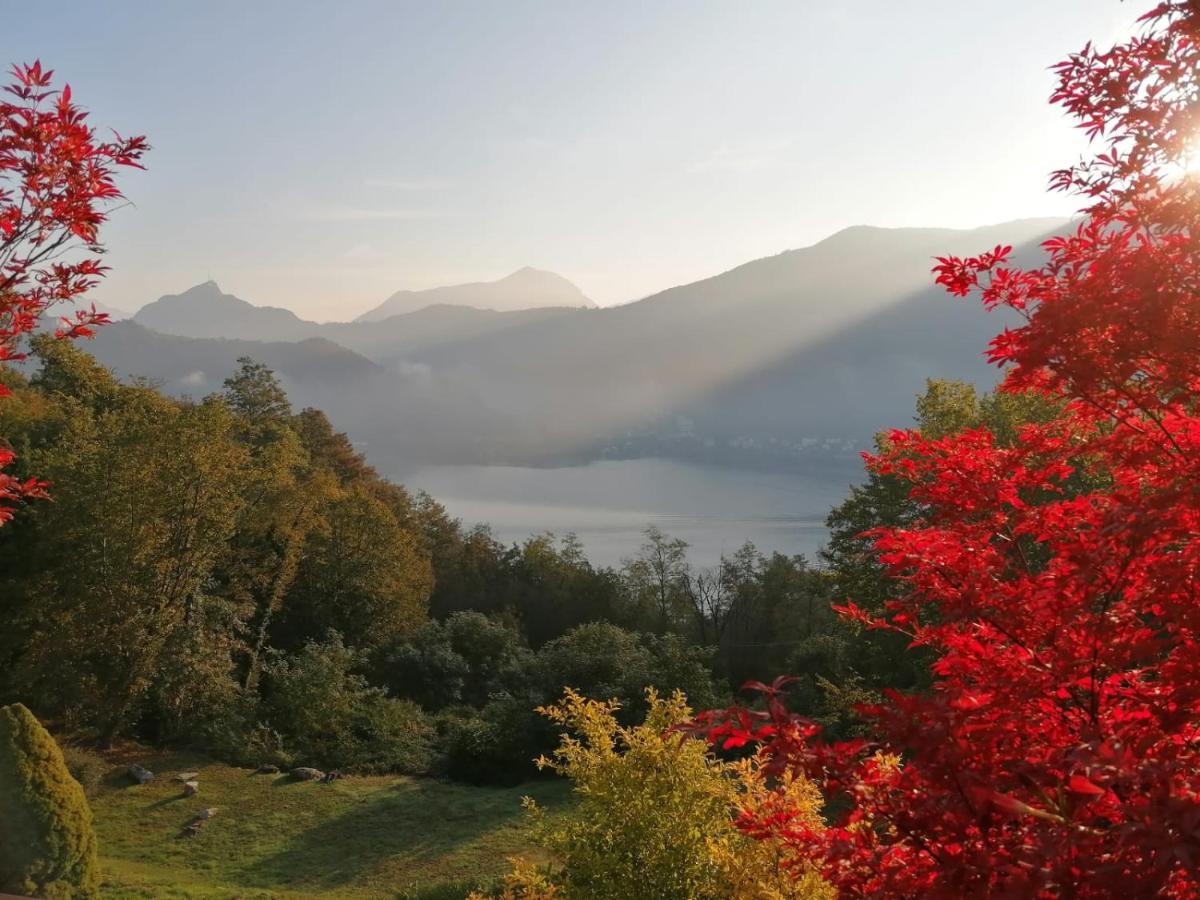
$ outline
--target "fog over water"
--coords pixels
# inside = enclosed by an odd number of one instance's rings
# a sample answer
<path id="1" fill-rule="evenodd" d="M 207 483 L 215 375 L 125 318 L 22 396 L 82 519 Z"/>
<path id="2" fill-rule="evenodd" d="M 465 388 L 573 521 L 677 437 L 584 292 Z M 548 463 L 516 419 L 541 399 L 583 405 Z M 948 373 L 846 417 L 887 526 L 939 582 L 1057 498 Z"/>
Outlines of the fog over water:
<path id="1" fill-rule="evenodd" d="M 823 522 L 830 508 L 844 498 L 856 474 L 848 470 L 843 479 L 701 466 L 660 459 L 636 459 L 558 468 L 483 466 L 426 467 L 398 474 L 398 479 L 412 490 L 426 490 L 465 524 L 488 523 L 500 541 L 510 543 L 540 532 L 576 533 L 593 565 L 615 565 L 638 550 L 649 524 L 688 542 L 693 564 L 711 566 L 750 540 L 763 552 L 802 553 L 812 558 L 827 536 Z"/>

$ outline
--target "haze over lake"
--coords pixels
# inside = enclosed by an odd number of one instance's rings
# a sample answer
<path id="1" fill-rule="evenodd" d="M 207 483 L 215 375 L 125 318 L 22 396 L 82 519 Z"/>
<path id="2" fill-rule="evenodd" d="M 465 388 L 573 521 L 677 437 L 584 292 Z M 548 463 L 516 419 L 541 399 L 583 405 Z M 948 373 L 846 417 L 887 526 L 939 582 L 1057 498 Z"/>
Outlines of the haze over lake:
<path id="1" fill-rule="evenodd" d="M 521 541 L 533 534 L 550 531 L 558 535 L 575 532 L 594 566 L 615 566 L 638 549 L 650 524 L 691 544 L 689 555 L 694 564 L 709 567 L 750 540 L 764 553 L 804 554 L 812 559 L 826 538 L 824 520 L 830 508 L 844 498 L 856 474 L 849 469 L 842 480 L 783 472 L 762 472 L 703 466 L 661 459 L 637 459 L 555 468 L 492 466 L 423 467 L 397 475 L 409 489 L 427 491 L 467 525 L 489 523 L 498 539 L 506 543 Z"/>

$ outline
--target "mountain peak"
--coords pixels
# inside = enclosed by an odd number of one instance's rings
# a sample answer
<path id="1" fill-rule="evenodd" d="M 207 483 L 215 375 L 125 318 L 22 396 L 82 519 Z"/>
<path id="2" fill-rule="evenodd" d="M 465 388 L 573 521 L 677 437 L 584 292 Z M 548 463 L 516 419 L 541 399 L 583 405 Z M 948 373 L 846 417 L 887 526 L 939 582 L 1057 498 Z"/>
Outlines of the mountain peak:
<path id="1" fill-rule="evenodd" d="M 271 307 L 257 307 L 233 295 L 224 293 L 214 280 L 210 279 L 177 294 L 165 295 L 141 308 L 134 318 L 140 324 L 162 333 L 192 337 L 224 337 L 231 334 L 246 339 L 281 336 L 285 339 L 301 339 L 312 335 L 314 326 L 300 319 L 288 310 Z"/>
<path id="2" fill-rule="evenodd" d="M 194 298 L 209 296 L 221 296 L 223 294 L 217 282 L 213 279 L 209 279 L 194 286 L 175 296 Z"/>

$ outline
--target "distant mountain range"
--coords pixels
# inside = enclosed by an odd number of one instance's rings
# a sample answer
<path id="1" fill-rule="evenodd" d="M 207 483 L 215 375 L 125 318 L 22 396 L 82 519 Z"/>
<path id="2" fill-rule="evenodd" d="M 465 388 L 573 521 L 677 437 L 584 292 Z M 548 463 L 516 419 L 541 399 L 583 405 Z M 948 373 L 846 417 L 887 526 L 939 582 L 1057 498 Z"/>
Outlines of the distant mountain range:
<path id="1" fill-rule="evenodd" d="M 400 290 L 377 307 L 359 316 L 355 321 L 364 322 L 379 321 L 395 315 L 410 313 L 434 305 L 464 306 L 501 312 L 552 307 L 589 308 L 596 306 L 574 284 L 561 276 L 551 272 L 525 267 L 498 281 L 442 287 L 419 291 Z"/>
<path id="2" fill-rule="evenodd" d="M 238 356 L 252 356 L 277 369 L 298 405 L 320 405 L 387 470 L 410 463 L 556 464 L 607 457 L 662 455 L 741 465 L 816 467 L 844 463 L 879 429 L 911 422 L 914 398 L 928 377 L 962 378 L 990 386 L 997 374 L 982 361 L 987 342 L 1006 322 L 969 300 L 955 300 L 931 283 L 932 256 L 1013 244 L 1025 263 L 1040 258 L 1040 240 L 1063 227 L 1063 220 L 1021 220 L 974 230 L 850 228 L 812 246 L 749 262 L 730 271 L 619 307 L 596 309 L 565 278 L 525 269 L 490 287 L 518 280 L 572 289 L 528 295 L 531 307 L 562 297 L 565 305 L 513 310 L 495 298 L 493 309 L 477 308 L 480 285 L 398 294 L 367 317 L 398 309 L 398 314 L 348 323 L 310 323 L 283 309 L 253 306 L 208 283 L 148 304 L 133 319 L 104 328 L 89 349 L 120 374 L 149 376 L 173 392 L 200 395 L 217 389 Z"/>

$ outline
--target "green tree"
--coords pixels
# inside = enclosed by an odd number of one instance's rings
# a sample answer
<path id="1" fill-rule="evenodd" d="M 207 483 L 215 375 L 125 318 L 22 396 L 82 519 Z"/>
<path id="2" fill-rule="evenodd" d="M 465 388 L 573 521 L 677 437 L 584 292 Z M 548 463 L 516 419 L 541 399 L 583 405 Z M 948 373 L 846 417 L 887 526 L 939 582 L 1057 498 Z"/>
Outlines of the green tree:
<path id="1" fill-rule="evenodd" d="M 624 577 L 634 604 L 643 614 L 642 623 L 652 624 L 659 633 L 685 628 L 688 624 L 693 606 L 689 589 L 689 571 L 687 557 L 688 544 L 684 540 L 670 538 L 652 525 L 644 531 L 645 541 L 636 556 L 624 562 Z"/>
<path id="2" fill-rule="evenodd" d="M 296 648 L 307 640 L 320 639 L 331 629 L 339 631 L 351 647 L 379 647 L 417 628 L 425 619 L 433 576 L 430 560 L 417 535 L 403 526 L 389 505 L 361 485 L 353 485 L 337 494 L 319 510 L 320 522 L 309 535 L 297 573 L 274 627 L 277 647 Z"/>
<path id="3" fill-rule="evenodd" d="M 609 623 L 598 622 L 578 626 L 543 646 L 537 653 L 537 668 L 543 695 L 547 698 L 559 696 L 564 688 L 571 688 L 590 698 L 599 700 L 618 699 L 627 708 L 638 705 L 645 688 L 652 683 L 654 664 L 653 656 L 636 634 Z"/>
<path id="4" fill-rule="evenodd" d="M 18 703 L 0 709 L 0 891 L 56 900 L 60 899 L 97 897 L 98 878 L 97 845 L 92 823 L 92 814 L 81 786 L 71 776 L 59 747 L 28 709 Z"/>
<path id="5" fill-rule="evenodd" d="M 106 371 L 87 366 L 79 351 L 58 341 L 35 382 L 69 413 L 59 434 L 30 455 L 56 485 L 55 503 L 40 506 L 31 516 L 36 525 L 3 549 L 16 575 L 12 608 L 25 638 L 10 676 L 23 692 L 77 724 L 94 725 L 109 739 L 137 718 L 153 687 L 169 673 L 184 695 L 213 686 L 214 665 L 226 679 L 232 676 L 228 627 L 212 628 L 216 620 L 237 616 L 210 592 L 214 567 L 226 549 L 243 505 L 247 452 L 233 440 L 234 418 L 220 400 L 194 405 L 176 403 L 145 386 L 119 386 Z M 168 649 L 184 630 L 198 652 L 181 655 Z M 203 670 L 187 672 L 183 667 L 203 661 Z"/>
<path id="6" fill-rule="evenodd" d="M 224 381 L 223 397 L 237 415 L 252 423 L 281 422 L 291 416 L 291 406 L 287 394 L 270 368 L 247 357 L 237 359 L 239 371 Z"/>

